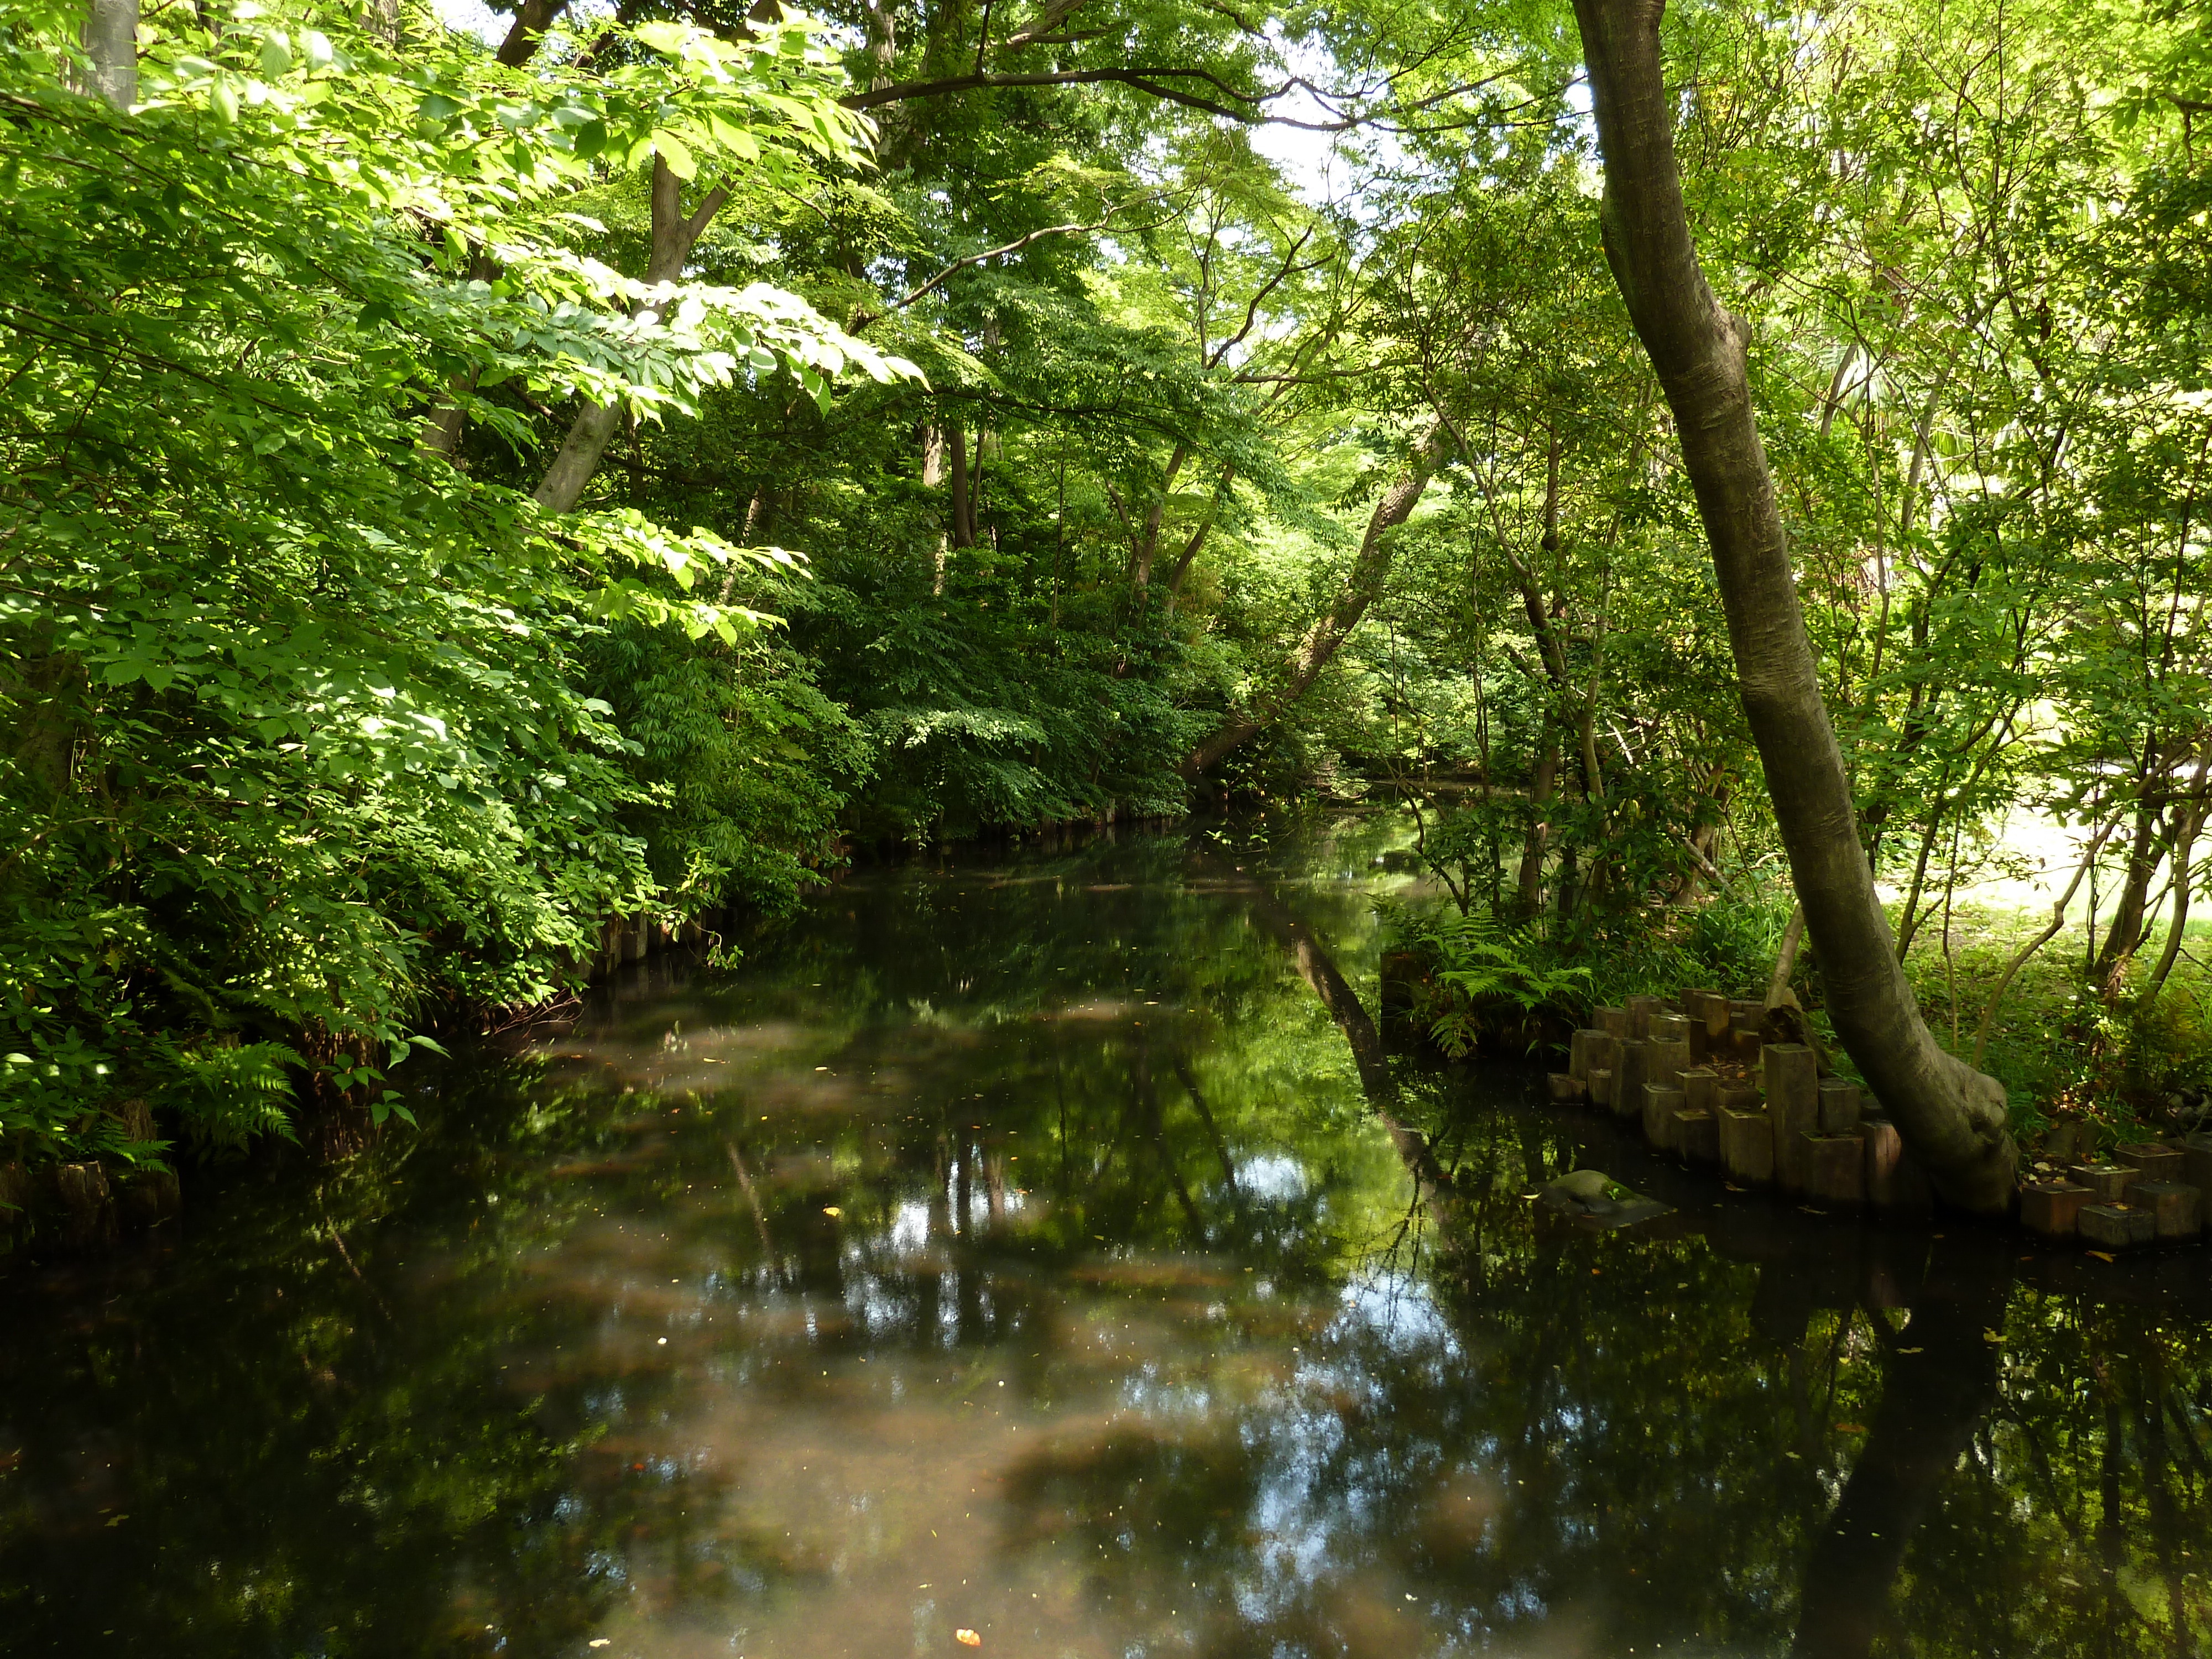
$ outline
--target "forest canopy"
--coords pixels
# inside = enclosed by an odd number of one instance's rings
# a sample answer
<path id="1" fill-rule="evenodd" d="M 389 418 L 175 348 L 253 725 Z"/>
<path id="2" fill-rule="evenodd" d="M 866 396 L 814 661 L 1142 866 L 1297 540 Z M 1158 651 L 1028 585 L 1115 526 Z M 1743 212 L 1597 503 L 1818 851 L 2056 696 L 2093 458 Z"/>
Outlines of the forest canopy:
<path id="1" fill-rule="evenodd" d="M 1179 813 L 1221 799 L 1404 799 L 1448 899 L 1562 962 L 1601 951 L 1624 973 L 1771 964 L 1794 901 L 1692 479 L 1601 223 L 1606 173 L 1575 9 L 1558 3 L 1239 9 L 1168 0 L 781 5 L 526 0 L 484 38 L 414 3 L 14 4 L 1 34 L 1 622 L 0 1155 L 147 1160 L 173 1139 L 234 1146 L 372 1084 L 456 1011 L 535 1005 L 581 981 L 610 917 L 676 928 L 785 909 L 859 848 Z M 1668 8 L 1662 36 L 1684 203 L 1706 279 L 1742 330 L 1746 378 L 1854 811 L 1908 970 L 1954 980 L 1953 902 L 2027 818 L 2060 828 L 2090 909 L 2076 1021 L 2087 1037 L 2174 1014 L 2211 785 L 2205 501 L 2212 414 L 2212 23 L 2178 3 L 1839 3 L 1772 12 L 1706 0 Z M 1953 994 L 1944 1046 L 1984 1065 L 1990 1022 Z M 2014 1071 L 2015 1111 L 2069 1079 Z"/>

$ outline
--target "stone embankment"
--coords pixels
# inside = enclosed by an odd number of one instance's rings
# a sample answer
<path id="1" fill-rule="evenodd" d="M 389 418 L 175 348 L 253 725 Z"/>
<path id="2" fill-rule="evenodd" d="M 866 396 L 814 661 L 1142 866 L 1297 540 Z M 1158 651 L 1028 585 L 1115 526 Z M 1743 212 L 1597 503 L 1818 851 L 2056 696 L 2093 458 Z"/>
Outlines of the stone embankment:
<path id="1" fill-rule="evenodd" d="M 1931 1190 L 1893 1125 L 1854 1082 L 1822 1073 L 1820 1054 L 1807 1043 L 1772 1042 L 1763 1005 L 1698 989 L 1675 997 L 1634 996 L 1623 1007 L 1603 1007 L 1571 1038 L 1568 1069 L 1548 1079 L 1553 1101 L 1591 1103 L 1639 1126 L 1649 1144 L 1691 1164 L 1717 1168 L 1735 1187 L 1771 1188 L 1823 1207 L 1925 1211 L 1932 1206 Z M 2096 1158 L 2086 1125 L 2060 1125 L 2046 1140 L 2019 1194 L 2020 1223 L 2045 1238 L 2076 1241 L 2103 1253 L 2195 1241 L 2203 1237 L 2204 1192 L 2212 1188 L 2212 1134 L 2192 1134 L 2173 1145 L 2151 1139 L 2116 1147 L 2108 1161 Z"/>

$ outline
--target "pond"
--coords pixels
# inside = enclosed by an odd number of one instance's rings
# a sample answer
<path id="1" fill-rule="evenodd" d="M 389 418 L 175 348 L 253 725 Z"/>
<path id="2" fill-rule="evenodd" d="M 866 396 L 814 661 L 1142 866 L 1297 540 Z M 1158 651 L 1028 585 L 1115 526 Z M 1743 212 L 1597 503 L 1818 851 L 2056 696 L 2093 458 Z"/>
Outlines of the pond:
<path id="1" fill-rule="evenodd" d="M 727 970 L 661 958 L 605 990 L 571 1030 L 413 1078 L 422 1127 L 333 1171 L 250 1167 L 202 1186 L 169 1243 L 0 1280 L 0 1653 L 196 1656 L 1004 1656 L 1300 1659 L 1474 1655 L 2182 1655 L 2210 1645 L 2212 1251 L 2106 1265 L 1961 1224 L 1874 1227 L 1672 1172 L 1589 1114 L 1544 1108 L 1534 1066 L 1439 1067 L 1383 1053 L 1375 1036 L 1376 893 L 1398 885 L 1400 826 L 1376 816 L 1098 841 L 1068 854 L 960 858 L 856 873 Z M 1637 1228 L 1583 1231 L 1530 1200 L 1541 1181 L 1593 1164 L 1673 1207 Z"/>

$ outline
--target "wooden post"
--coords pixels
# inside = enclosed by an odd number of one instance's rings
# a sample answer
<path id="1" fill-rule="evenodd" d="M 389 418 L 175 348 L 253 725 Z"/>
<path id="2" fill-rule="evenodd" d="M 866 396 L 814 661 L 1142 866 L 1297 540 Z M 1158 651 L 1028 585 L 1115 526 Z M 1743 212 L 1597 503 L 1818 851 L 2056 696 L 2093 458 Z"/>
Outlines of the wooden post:
<path id="1" fill-rule="evenodd" d="M 2192 1186 L 2173 1182 L 2136 1182 L 2127 1189 L 2130 1206 L 2148 1211 L 2154 1216 L 2156 1236 L 2161 1242 L 2197 1238 L 2202 1226 L 2202 1202 L 2199 1189 Z"/>
<path id="2" fill-rule="evenodd" d="M 1594 1010 L 1594 1021 L 1597 1027 L 1606 1031 L 1616 1038 L 1625 1040 L 1631 1036 L 1629 1014 L 1624 1007 L 1601 1006 Z"/>
<path id="3" fill-rule="evenodd" d="M 2021 1188 L 2021 1218 L 2024 1226 L 2048 1238 L 2070 1238 L 2076 1235 L 2080 1212 L 2094 1196 L 2089 1188 L 2063 1181 L 2034 1183 Z"/>
<path id="4" fill-rule="evenodd" d="M 1666 1012 L 1664 998 L 1650 994 L 1637 994 L 1626 999 L 1626 1005 L 1631 1027 L 1629 1036 L 1633 1039 L 1645 1038 L 1650 1035 L 1650 1021 L 1652 1015 Z"/>
<path id="5" fill-rule="evenodd" d="M 1869 1202 L 1878 1208 L 1925 1211 L 1932 1207 L 1932 1192 L 1923 1173 L 1905 1150 L 1900 1134 L 1894 1124 L 1884 1117 L 1863 1117 L 1860 1127 L 1866 1157 L 1866 1190 Z"/>
<path id="6" fill-rule="evenodd" d="M 1856 1206 L 1865 1202 L 1865 1152 L 1861 1135 L 1855 1132 L 1842 1133 L 1810 1133 L 1801 1136 L 1807 1194 L 1815 1200 L 1839 1206 Z"/>
<path id="7" fill-rule="evenodd" d="M 1713 1111 L 1718 1107 L 1719 1078 L 1710 1067 L 1698 1066 L 1681 1072 L 1679 1081 L 1686 1095 L 1686 1109 L 1692 1111 Z"/>
<path id="8" fill-rule="evenodd" d="M 2154 1242 L 2156 1237 L 2156 1220 L 2150 1210 L 2124 1205 L 2094 1204 L 2084 1206 L 2079 1212 L 2078 1227 L 2081 1237 L 2087 1242 L 2114 1251 Z"/>
<path id="9" fill-rule="evenodd" d="M 1689 1109 L 1674 1113 L 1674 1146 L 1688 1163 L 1701 1164 L 1713 1164 L 1720 1161 L 1719 1119 L 1713 1110 Z"/>
<path id="10" fill-rule="evenodd" d="M 2185 1154 L 2161 1143 L 2148 1142 L 2123 1146 L 2116 1149 L 2112 1161 L 2118 1164 L 2131 1166 L 2139 1180 L 2167 1184 L 2182 1181 L 2184 1175 Z"/>
<path id="11" fill-rule="evenodd" d="M 1719 1113 L 1718 1139 L 1721 1162 L 1729 1179 L 1745 1185 L 1765 1185 L 1773 1179 L 1773 1133 L 1771 1121 L 1763 1111 L 1737 1111 L 1723 1107 Z"/>
<path id="12" fill-rule="evenodd" d="M 1579 1079 L 1568 1073 L 1552 1073 L 1547 1075 L 1548 1099 L 1556 1103 L 1575 1103 L 1587 1099 L 1588 1084 L 1586 1079 Z"/>
<path id="13" fill-rule="evenodd" d="M 1856 1128 L 1862 1114 L 1861 1091 L 1857 1085 L 1838 1078 L 1820 1078 L 1818 1086 L 1820 1128 L 1826 1133 L 1848 1133 Z"/>
<path id="14" fill-rule="evenodd" d="M 2092 1189 L 2095 1195 L 2094 1202 L 2098 1205 L 2116 1205 L 2124 1201 L 2126 1186 L 2137 1176 L 2134 1166 L 2118 1164 L 2076 1164 L 2069 1171 L 2074 1181 Z"/>
<path id="15" fill-rule="evenodd" d="M 1674 1150 L 1678 1146 L 1674 1133 L 1676 1115 L 1686 1108 L 1686 1097 L 1683 1090 L 1668 1083 L 1649 1082 L 1644 1085 L 1642 1123 L 1648 1143 L 1664 1150 Z"/>
<path id="16" fill-rule="evenodd" d="M 1585 1028 L 1574 1032 L 1571 1040 L 1569 1076 L 1586 1082 L 1595 1062 L 1593 1056 L 1600 1051 L 1600 1046 L 1608 1040 L 1607 1034 L 1601 1029 Z"/>
<path id="17" fill-rule="evenodd" d="M 1612 1107 L 1613 1094 L 1613 1072 L 1609 1066 L 1594 1067 L 1588 1080 L 1588 1097 L 1592 1103 Z"/>
<path id="18" fill-rule="evenodd" d="M 1610 1103 L 1616 1115 L 1632 1117 L 1640 1112 L 1644 1084 L 1649 1079 L 1646 1066 L 1648 1043 L 1633 1039 L 1618 1044 L 1617 1063 L 1613 1070 L 1613 1096 Z"/>
<path id="19" fill-rule="evenodd" d="M 2195 1186 L 2202 1192 L 2212 1191 L 2212 1133 L 2198 1133 L 2187 1137 L 2183 1146 L 2184 1171 L 2181 1178 L 2185 1184 Z"/>
<path id="20" fill-rule="evenodd" d="M 1690 1023 L 1683 1015 L 1662 1011 L 1650 1015 L 1648 1022 L 1647 1036 L 1653 1040 L 1671 1041 L 1679 1040 L 1687 1042 Z"/>
<path id="21" fill-rule="evenodd" d="M 1773 1126 L 1775 1180 L 1785 1193 L 1800 1194 L 1808 1188 L 1803 1136 L 1819 1130 L 1818 1065 L 1813 1049 L 1802 1044 L 1767 1044 L 1761 1049 L 1761 1070 L 1769 1116 Z"/>

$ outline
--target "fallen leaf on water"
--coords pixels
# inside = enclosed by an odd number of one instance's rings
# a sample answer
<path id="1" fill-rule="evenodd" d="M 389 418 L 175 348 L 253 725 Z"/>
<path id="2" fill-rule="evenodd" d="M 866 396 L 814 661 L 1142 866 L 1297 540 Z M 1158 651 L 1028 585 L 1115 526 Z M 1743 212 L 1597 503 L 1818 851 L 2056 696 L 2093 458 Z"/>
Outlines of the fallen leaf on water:
<path id="1" fill-rule="evenodd" d="M 2006 1339 L 1996 1330 L 1985 1329 L 1983 1334 L 1983 1340 L 1986 1342 L 1996 1344 L 2002 1344 Z"/>
<path id="2" fill-rule="evenodd" d="M 1863 1434 L 1868 1431 L 1863 1425 L 1849 1423 L 1838 1423 L 1835 1426 L 1838 1431 L 1854 1434 Z"/>
<path id="3" fill-rule="evenodd" d="M 1923 1352 L 1924 1349 L 1921 1347 L 1900 1347 L 1896 1351 L 1900 1354 L 1918 1354 Z"/>
<path id="4" fill-rule="evenodd" d="M 611 1645 L 611 1638 L 600 1638 L 591 1640 L 587 1645 L 592 1649 L 598 1649 Z"/>
<path id="5" fill-rule="evenodd" d="M 975 1630 L 965 1628 L 961 1628 L 955 1631 L 955 1639 L 963 1645 L 971 1647 L 979 1647 L 981 1644 L 981 1638 Z"/>
<path id="6" fill-rule="evenodd" d="M 2102 1251 L 2092 1250 L 2086 1253 L 2090 1256 L 2110 1264 L 2117 1259 L 2112 1255 Z"/>
<path id="7" fill-rule="evenodd" d="M 842 1215 L 842 1209 L 838 1206 L 823 1206 L 822 1212 L 830 1217 L 836 1218 Z"/>

